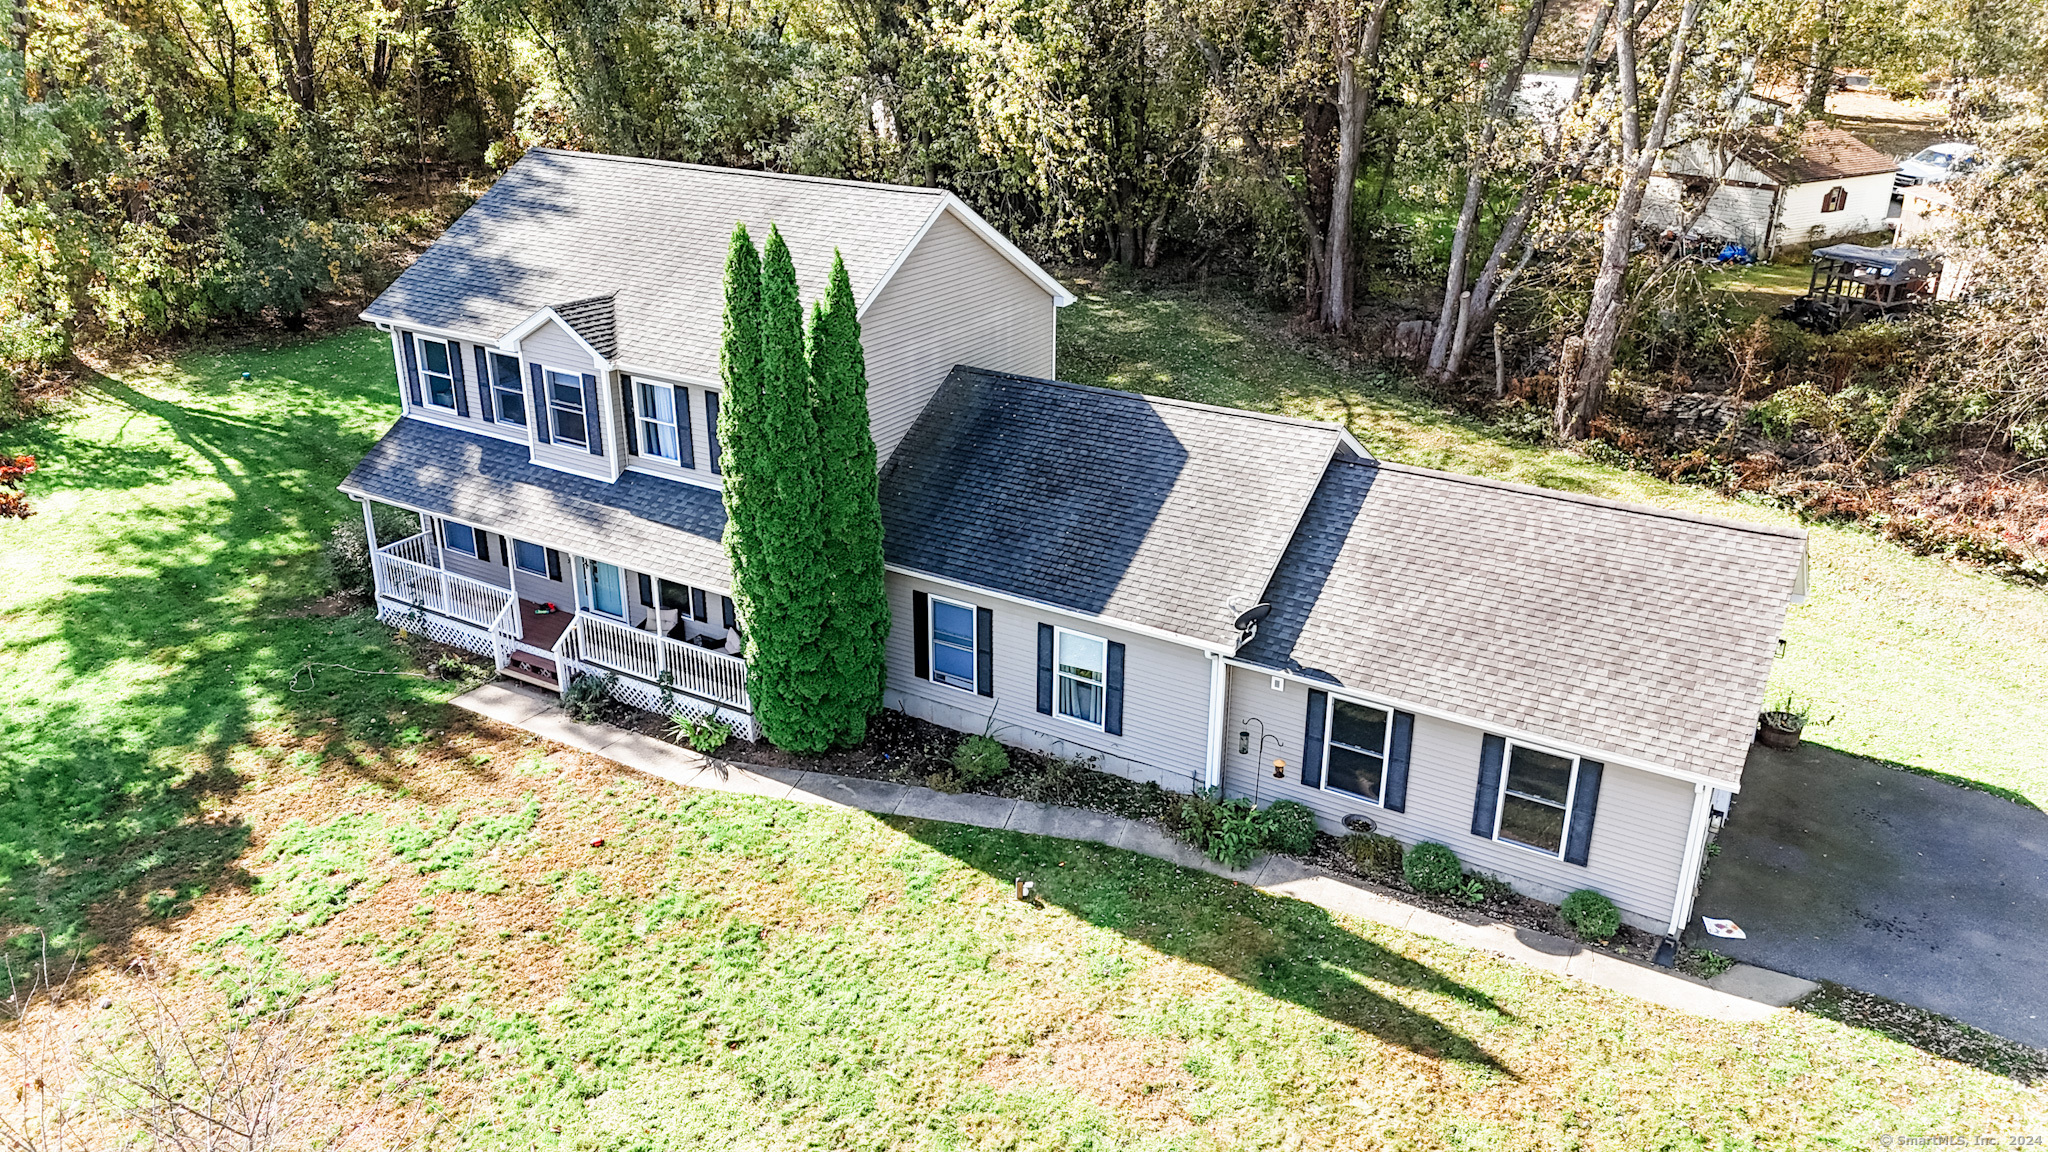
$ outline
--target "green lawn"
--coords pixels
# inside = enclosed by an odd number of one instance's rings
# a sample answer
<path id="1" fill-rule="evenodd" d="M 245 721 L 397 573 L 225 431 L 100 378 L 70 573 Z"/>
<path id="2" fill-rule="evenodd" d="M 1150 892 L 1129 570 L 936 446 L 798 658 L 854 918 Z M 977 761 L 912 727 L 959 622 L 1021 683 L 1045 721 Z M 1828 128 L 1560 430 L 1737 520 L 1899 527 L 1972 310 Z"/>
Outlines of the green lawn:
<path id="1" fill-rule="evenodd" d="M 1789 613 L 1787 653 L 1773 674 L 1772 696 L 1790 692 L 1812 702 L 1817 727 L 1809 737 L 1844 751 L 1954 778 L 2048 809 L 2048 696 L 2048 592 L 2014 585 L 1938 558 L 1916 557 L 1863 531 L 1811 524 L 1812 596 Z M 1622 500 L 1783 525 L 1797 523 L 1791 514 L 1553 450 L 1511 442 L 1489 429 L 1443 411 L 1390 376 L 1349 368 L 1283 335 L 1278 320 L 1226 299 L 1173 292 L 1117 292 L 1095 289 L 1061 312 L 1060 372 L 1064 378 L 1211 403 L 1342 421 L 1375 453 L 1389 460 L 1484 475 Z"/>
<path id="2" fill-rule="evenodd" d="M 1774 316 L 1779 308 L 1806 294 L 1811 284 L 1812 270 L 1810 263 L 1803 262 L 1795 265 L 1764 263 L 1742 268 L 1733 268 L 1714 272 L 1709 282 L 1727 294 L 1736 312 L 1745 320 L 1759 316 Z"/>
<path id="3" fill-rule="evenodd" d="M 355 738 L 378 741 L 418 702 L 445 697 L 442 687 L 420 679 L 323 673 L 317 691 L 293 692 L 292 673 L 308 659 L 383 671 L 401 666 L 387 630 L 360 616 L 332 619 L 288 614 L 329 587 L 318 547 L 336 520 L 360 515 L 334 486 L 395 415 L 386 341 L 364 329 L 313 343 L 192 355 L 88 385 L 64 415 L 0 433 L 0 451 L 33 453 L 41 465 L 29 484 L 35 517 L 0 529 L 0 872 L 0 937 L 24 926 L 45 928 L 59 947 L 75 941 L 92 905 L 176 902 L 201 890 L 240 850 L 247 830 L 225 812 L 238 782 L 224 767 L 229 751 L 254 728 L 340 718 Z"/>
<path id="4" fill-rule="evenodd" d="M 2026 1134 L 2042 1112 L 2039 1094 L 1996 1076 L 1806 1012 L 1741 1026 L 1703 1021 L 1210 876 L 1101 846 L 672 788 L 461 728 L 407 771 L 406 791 L 307 789 L 281 768 L 265 786 L 327 816 L 269 835 L 258 896 L 230 901 L 208 924 L 236 923 L 211 950 L 217 975 L 239 999 L 308 989 L 309 1020 L 352 1014 L 323 1069 L 338 1104 L 444 1148 L 1227 1149 L 1689 1149 L 1871 1147 L 1882 1135 Z M 1042 907 L 1013 898 L 1015 877 L 1037 879 Z"/>

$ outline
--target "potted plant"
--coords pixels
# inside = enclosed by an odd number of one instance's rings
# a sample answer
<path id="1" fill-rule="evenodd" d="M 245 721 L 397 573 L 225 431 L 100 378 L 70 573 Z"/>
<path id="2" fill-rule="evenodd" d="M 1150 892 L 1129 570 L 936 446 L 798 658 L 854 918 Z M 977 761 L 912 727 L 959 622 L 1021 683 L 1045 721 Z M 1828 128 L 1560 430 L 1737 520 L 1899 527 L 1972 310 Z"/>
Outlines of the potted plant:
<path id="1" fill-rule="evenodd" d="M 1788 693 L 1775 708 L 1761 713 L 1757 735 L 1757 740 L 1767 747 L 1779 750 L 1791 750 L 1799 746 L 1804 728 L 1809 720 L 1810 708 Z"/>

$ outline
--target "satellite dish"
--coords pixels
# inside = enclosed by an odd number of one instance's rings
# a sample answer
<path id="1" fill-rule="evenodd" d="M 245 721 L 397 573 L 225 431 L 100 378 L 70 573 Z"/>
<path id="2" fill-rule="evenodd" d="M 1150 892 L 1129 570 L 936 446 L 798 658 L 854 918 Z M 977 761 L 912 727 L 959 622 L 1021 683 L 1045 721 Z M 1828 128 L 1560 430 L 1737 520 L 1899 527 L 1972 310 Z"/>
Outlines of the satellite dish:
<path id="1" fill-rule="evenodd" d="M 1251 629 L 1270 615 L 1273 606 L 1269 603 L 1260 603 L 1240 614 L 1234 621 L 1234 627 L 1240 631 Z"/>

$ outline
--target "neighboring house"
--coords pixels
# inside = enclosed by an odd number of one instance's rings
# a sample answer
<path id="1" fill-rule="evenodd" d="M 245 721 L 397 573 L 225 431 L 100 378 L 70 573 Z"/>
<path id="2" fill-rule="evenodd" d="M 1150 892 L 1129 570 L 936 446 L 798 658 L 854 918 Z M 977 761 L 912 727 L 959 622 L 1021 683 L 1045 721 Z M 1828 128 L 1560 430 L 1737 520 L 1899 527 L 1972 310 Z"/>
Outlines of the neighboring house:
<path id="1" fill-rule="evenodd" d="M 1737 242 L 1764 256 L 1790 245 L 1807 245 L 1883 230 L 1889 213 L 1898 161 L 1840 129 L 1816 121 L 1807 126 L 1789 154 L 1759 136 L 1729 150 L 1701 140 L 1672 148 L 1647 187 L 1642 219 L 1668 228 L 1686 225 L 1698 235 Z"/>
<path id="2" fill-rule="evenodd" d="M 616 695 L 645 707 L 663 697 L 752 729 L 724 558 L 712 418 L 723 260 L 732 219 L 781 226 L 811 298 L 836 246 L 845 252 L 864 319 L 894 621 L 887 656 L 888 707 L 1167 786 L 1308 803 L 1331 833 L 1362 816 L 1405 842 L 1445 841 L 1473 866 L 1550 901 L 1583 886 L 1609 894 L 1632 924 L 1663 932 L 1685 924 L 1713 809 L 1737 789 L 1786 606 L 1804 593 L 1804 535 L 1377 462 L 1342 427 L 1050 380 L 1057 307 L 1072 297 L 946 193 L 541 151 L 525 157 L 365 313 L 392 332 L 405 415 L 342 485 L 353 495 L 419 512 L 425 531 L 377 551 L 378 604 L 382 617 L 494 657 L 507 673 L 558 687 L 564 674 L 617 672 Z"/>

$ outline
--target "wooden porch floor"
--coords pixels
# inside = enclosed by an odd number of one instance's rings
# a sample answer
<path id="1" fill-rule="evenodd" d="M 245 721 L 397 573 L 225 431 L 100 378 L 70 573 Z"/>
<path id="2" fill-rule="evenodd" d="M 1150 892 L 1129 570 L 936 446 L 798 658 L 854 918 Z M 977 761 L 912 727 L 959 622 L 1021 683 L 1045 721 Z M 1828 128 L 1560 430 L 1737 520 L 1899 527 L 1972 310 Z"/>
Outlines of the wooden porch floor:
<path id="1" fill-rule="evenodd" d="M 537 614 L 540 603 L 521 598 L 519 603 L 522 631 L 521 644 L 543 651 L 551 651 L 573 618 L 573 610 L 563 607 L 555 612 L 547 614 Z"/>

